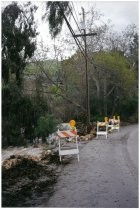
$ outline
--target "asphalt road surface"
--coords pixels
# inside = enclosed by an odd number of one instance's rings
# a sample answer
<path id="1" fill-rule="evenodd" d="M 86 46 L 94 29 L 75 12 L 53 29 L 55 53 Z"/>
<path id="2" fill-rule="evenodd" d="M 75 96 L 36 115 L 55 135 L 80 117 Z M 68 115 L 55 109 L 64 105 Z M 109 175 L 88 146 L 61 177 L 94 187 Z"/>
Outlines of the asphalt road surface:
<path id="1" fill-rule="evenodd" d="M 91 207 L 98 208 L 138 208 L 138 125 L 132 125 L 130 126 L 122 127 L 119 133 L 116 131 L 108 135 L 108 139 L 106 139 L 102 136 L 97 140 L 94 139 L 80 148 L 80 162 L 77 161 L 77 158 L 73 158 L 70 164 L 64 167 L 64 169 L 59 177 L 57 182 L 54 188 L 54 192 L 48 201 L 42 203 L 39 207 L 78 207 L 83 207 L 87 208 Z"/>

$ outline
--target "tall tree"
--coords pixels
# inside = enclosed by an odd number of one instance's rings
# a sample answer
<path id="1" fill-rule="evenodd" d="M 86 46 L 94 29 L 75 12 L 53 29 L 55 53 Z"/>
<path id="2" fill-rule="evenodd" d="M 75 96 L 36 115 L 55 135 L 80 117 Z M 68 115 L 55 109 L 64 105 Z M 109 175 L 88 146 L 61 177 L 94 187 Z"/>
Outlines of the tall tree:
<path id="1" fill-rule="evenodd" d="M 16 77 L 16 81 L 19 86 L 21 83 L 21 76 L 26 64 L 28 58 L 31 58 L 35 50 L 36 46 L 35 38 L 37 34 L 35 24 L 34 17 L 34 13 L 37 9 L 37 7 L 33 5 L 29 2 L 23 6 L 19 6 L 16 2 L 13 2 L 13 3 L 9 5 L 3 10 L 2 15 L 2 77 L 5 83 L 8 83 L 10 76 L 11 73 L 14 73 Z"/>
<path id="2" fill-rule="evenodd" d="M 139 46 L 138 35 L 139 37 L 138 33 L 138 29 L 136 25 L 135 24 L 131 24 L 126 27 L 126 28 L 123 32 L 123 38 L 122 43 L 124 47 L 125 45 L 125 53 L 128 58 L 130 65 L 131 66 L 133 66 L 137 71 L 138 73 L 138 50 Z"/>
<path id="3" fill-rule="evenodd" d="M 94 71 L 94 75 L 96 75 L 96 79 L 99 81 L 100 93 L 100 97 L 103 98 L 103 114 L 106 115 L 111 115 L 111 116 L 116 112 L 120 112 L 119 105 L 121 104 L 129 98 L 131 100 L 134 95 L 135 95 L 136 91 L 135 85 L 136 77 L 135 73 L 132 68 L 130 70 L 128 62 L 126 58 L 122 53 L 118 52 L 99 52 L 101 53 L 96 53 L 94 57 L 97 67 L 96 71 Z"/>

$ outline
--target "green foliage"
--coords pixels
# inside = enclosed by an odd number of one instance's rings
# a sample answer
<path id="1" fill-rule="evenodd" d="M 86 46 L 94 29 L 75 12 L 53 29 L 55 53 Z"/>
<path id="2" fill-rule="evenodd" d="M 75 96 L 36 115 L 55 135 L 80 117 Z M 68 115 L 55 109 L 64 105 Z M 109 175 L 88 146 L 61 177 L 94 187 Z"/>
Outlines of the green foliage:
<path id="1" fill-rule="evenodd" d="M 22 84 L 21 83 L 21 76 L 26 64 L 28 58 L 31 58 L 35 50 L 35 46 L 36 44 L 34 39 L 37 35 L 35 26 L 34 17 L 34 12 L 35 12 L 37 8 L 35 6 L 31 6 L 29 2 L 23 7 L 18 6 L 16 2 L 13 2 L 13 3 L 7 6 L 2 13 L 2 77 L 5 83 L 7 83 L 10 79 L 10 75 L 14 73 L 16 76 L 16 80 L 18 85 Z"/>
<path id="2" fill-rule="evenodd" d="M 130 98 L 125 98 L 125 101 L 124 99 L 118 108 L 121 109 L 119 110 L 121 117 L 124 121 L 137 122 L 138 122 L 138 98 L 137 96 L 133 96 Z"/>
<path id="3" fill-rule="evenodd" d="M 36 30 L 34 19 L 34 15 L 37 8 L 28 3 L 23 7 L 19 6 L 15 1 L 3 10 L 2 15 L 2 76 L 3 80 L 2 93 L 2 138 L 3 136 L 2 146 L 11 145 L 22 145 L 26 143 L 26 138 L 31 140 L 37 136 L 45 139 L 48 135 L 56 130 L 56 125 L 62 122 L 56 119 L 62 118 L 66 123 L 71 119 L 85 123 L 87 116 L 85 111 L 86 107 L 85 62 L 79 51 L 70 58 L 60 62 L 55 60 L 43 61 L 40 60 L 35 63 L 30 63 L 26 65 L 29 58 L 31 58 L 36 48 L 35 44 Z M 88 61 L 90 105 L 91 117 L 91 121 L 103 121 L 105 115 L 111 117 L 116 113 L 120 115 L 122 120 L 134 122 L 138 119 L 138 72 L 136 71 L 138 68 L 138 34 L 131 32 L 129 36 L 129 29 L 125 35 L 129 38 L 130 42 L 126 41 L 126 54 L 117 48 L 113 51 L 100 51 L 93 54 L 90 49 L 89 57 L 93 55 L 93 61 L 94 65 Z M 51 35 L 54 37 L 61 32 L 64 16 L 69 15 L 69 2 L 46 2 L 46 13 L 44 19 L 48 17 Z M 31 95 L 30 98 L 25 95 L 25 90 L 21 88 L 23 70 L 27 79 L 30 77 L 32 84 L 26 87 L 27 91 L 30 87 L 34 89 L 34 94 Z M 21 135 L 21 128 L 25 128 L 25 133 Z M 14 83 L 13 77 L 16 77 L 16 83 Z M 25 74 L 25 66 L 27 71 Z"/>
<path id="4" fill-rule="evenodd" d="M 22 145 L 25 137 L 26 138 L 32 138 L 33 134 L 33 129 L 32 124 L 33 126 L 34 112 L 34 107 L 31 101 L 28 97 L 22 95 L 21 89 L 18 88 L 16 84 L 12 83 L 5 85 L 2 88 L 2 134 L 3 140 L 2 144 L 3 146 L 10 145 Z M 21 128 L 24 127 L 25 129 L 25 133 L 24 138 L 21 134 Z"/>
<path id="5" fill-rule="evenodd" d="M 58 124 L 59 123 L 62 121 L 55 119 L 53 115 L 49 115 L 49 114 L 45 117 L 42 116 L 38 119 L 37 124 L 37 125 L 35 129 L 35 136 L 42 137 L 45 141 L 45 137 L 47 137 L 47 136 L 55 131 L 56 131 L 56 127 Z"/>
<path id="6" fill-rule="evenodd" d="M 44 60 L 40 61 L 32 63 L 30 62 L 31 63 L 27 63 L 26 67 L 26 71 L 24 72 L 25 76 L 26 74 L 31 75 L 36 73 L 40 73 L 41 70 L 40 65 L 42 68 L 42 70 L 46 72 L 46 73 L 50 72 L 48 73 L 51 74 L 54 76 L 56 74 L 57 68 L 57 61 L 55 60 Z"/>
<path id="7" fill-rule="evenodd" d="M 127 120 L 130 116 L 136 115 L 137 109 L 137 103 L 134 103 L 133 96 L 135 95 L 137 101 L 137 76 L 135 70 L 131 68 L 127 59 L 119 50 L 114 52 L 99 52 L 94 55 L 94 61 L 96 65 L 96 69 L 94 69 L 92 64 L 88 63 L 90 83 L 90 101 L 91 121 L 102 120 L 105 115 L 112 117 L 114 113 L 118 113 L 124 115 L 123 120 L 126 116 Z M 80 108 L 85 106 L 86 95 L 85 88 L 85 69 L 83 64 L 83 60 L 79 54 L 75 54 L 72 58 L 61 61 L 62 67 L 59 72 L 59 77 L 63 84 L 60 89 L 57 84 L 55 85 L 46 81 L 47 77 L 46 76 L 45 84 L 46 88 L 44 89 L 47 93 L 45 97 L 49 98 L 48 109 L 58 118 L 60 117 L 62 119 L 66 122 L 74 117 L 77 121 L 86 122 L 86 115 L 85 111 Z M 46 67 L 46 72 L 54 82 L 54 72 L 57 71 L 57 65 L 55 68 L 53 65 L 53 70 L 49 69 L 48 71 Z M 130 104 L 132 103 L 133 109 L 127 108 L 127 103 Z M 70 102 L 73 101 L 79 104 L 79 108 Z M 42 109 L 42 115 L 40 112 L 37 117 L 45 115 Z M 68 100 L 68 101 L 63 98 L 63 94 Z M 97 95 L 97 88 L 99 88 L 99 92 Z M 94 78 L 97 81 L 96 85 Z M 45 62 L 47 67 L 47 60 L 46 62 Z M 44 62 L 41 63 L 44 65 Z M 38 108 L 39 102 L 37 106 Z"/>
<path id="8" fill-rule="evenodd" d="M 131 101 L 134 107 L 130 110 L 133 112 L 126 110 L 123 112 L 125 113 L 127 117 L 133 113 L 134 113 L 134 109 L 137 110 L 137 104 L 132 102 L 133 100 L 133 95 L 136 95 L 137 91 L 137 82 L 136 73 L 134 69 L 129 67 L 130 66 L 126 57 L 120 52 L 115 51 L 117 52 L 103 52 L 97 53 L 94 57 L 96 63 L 98 75 L 99 75 L 97 79 L 99 80 L 100 84 L 100 97 L 104 98 L 103 99 L 101 103 L 101 98 L 99 99 L 100 101 L 99 105 L 100 109 L 101 110 L 102 110 L 101 105 L 102 107 L 106 106 L 107 112 L 106 114 L 104 109 L 101 115 L 113 115 L 114 111 L 120 113 L 121 111 L 121 106 L 122 108 L 124 103 L 126 108 L 126 104 L 131 104 Z M 98 107 L 98 102 L 97 105 Z"/>
<path id="9" fill-rule="evenodd" d="M 62 26 L 64 19 L 64 13 L 67 16 L 68 15 L 70 11 L 68 5 L 69 7 L 69 2 L 67 1 L 61 1 L 63 2 L 56 1 L 58 2 L 52 1 L 48 1 L 46 4 L 46 12 L 43 17 L 44 20 L 46 20 L 48 15 L 49 26 L 50 28 L 50 32 L 52 36 L 52 37 L 56 37 L 60 32 L 62 28 Z"/>
<path id="10" fill-rule="evenodd" d="M 58 93 L 58 95 L 62 93 L 62 90 L 57 86 L 53 84 L 54 85 L 52 85 L 48 88 L 49 92 L 50 90 L 52 94 L 57 95 Z M 56 97 L 56 96 L 55 95 L 55 97 Z"/>
<path id="11" fill-rule="evenodd" d="M 96 121 L 104 122 L 104 117 L 103 116 L 99 116 L 98 114 L 96 115 L 91 116 L 91 122 L 98 122 Z"/>

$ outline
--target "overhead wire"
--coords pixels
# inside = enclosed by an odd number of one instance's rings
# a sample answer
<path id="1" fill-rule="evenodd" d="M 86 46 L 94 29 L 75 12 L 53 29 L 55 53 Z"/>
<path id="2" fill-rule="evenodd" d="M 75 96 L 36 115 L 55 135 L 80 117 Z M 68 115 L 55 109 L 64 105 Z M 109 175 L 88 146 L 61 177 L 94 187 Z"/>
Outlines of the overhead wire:
<path id="1" fill-rule="evenodd" d="M 88 60 L 91 64 L 95 65 L 92 60 L 90 59 L 88 55 L 85 54 L 85 51 L 78 38 L 74 36 L 76 35 L 75 34 L 71 26 L 64 13 L 58 1 L 58 5 L 61 10 L 62 10 L 63 16 L 70 31 L 75 41 L 81 52 L 84 57 L 88 59 Z M 93 66 L 95 67 L 97 66 Z M 79 26 L 78 27 L 79 29 Z"/>
<path id="2" fill-rule="evenodd" d="M 69 7 L 70 11 L 75 22 L 78 28 L 80 33 L 82 34 L 82 30 L 80 28 L 74 16 L 71 8 L 70 9 L 70 5 Z M 73 8 L 75 12 L 75 13 L 77 17 L 76 11 L 74 7 L 74 6 L 73 4 Z M 82 36 L 82 38 L 84 42 L 84 38 Z M 72 3 L 73 3 L 73 2 L 72 1 Z M 78 21 L 78 18 L 77 19 Z"/>
<path id="3" fill-rule="evenodd" d="M 75 13 L 77 19 L 77 23 L 78 21 L 79 23 L 77 13 L 74 6 L 73 2 L 71 0 L 71 4 Z"/>
<path id="4" fill-rule="evenodd" d="M 78 28 L 81 33 L 81 29 L 80 29 L 78 24 L 76 20 L 70 7 L 69 8 L 71 13 Z M 78 19 L 75 8 L 73 2 L 71 2 L 73 9 L 75 12 L 77 19 L 78 21 Z M 90 59 L 88 55 L 83 56 L 85 57 L 86 56 L 90 63 L 93 64 L 94 64 L 91 59 Z M 82 36 L 83 40 L 85 39 L 83 38 Z"/>
<path id="5" fill-rule="evenodd" d="M 70 31 L 73 37 L 81 52 L 84 57 L 85 57 L 83 45 L 82 47 L 81 44 L 79 40 L 75 37 L 75 34 L 71 26 L 64 13 L 58 1 L 58 5 L 61 10 L 62 10 L 63 16 Z"/>
<path id="6" fill-rule="evenodd" d="M 74 16 L 71 8 L 70 9 L 70 5 L 69 8 L 71 13 L 78 28 L 81 33 L 81 30 L 77 22 L 78 22 L 78 19 L 75 8 L 74 7 L 73 2 L 71 2 L 73 9 L 76 15 L 77 21 L 76 20 Z"/>

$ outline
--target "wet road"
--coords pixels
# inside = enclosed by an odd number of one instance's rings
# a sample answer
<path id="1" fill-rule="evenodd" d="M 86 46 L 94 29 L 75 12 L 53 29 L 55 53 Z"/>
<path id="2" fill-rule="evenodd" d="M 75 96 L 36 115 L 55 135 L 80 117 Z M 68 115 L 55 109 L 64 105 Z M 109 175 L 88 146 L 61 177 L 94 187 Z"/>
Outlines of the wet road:
<path id="1" fill-rule="evenodd" d="M 121 208 L 125 208 L 129 207 L 136 208 L 138 207 L 138 125 L 132 125 L 130 126 L 122 127 L 119 133 L 114 131 L 113 133 L 109 135 L 107 140 L 102 136 L 97 140 L 93 140 L 86 144 L 80 148 L 80 162 L 77 162 L 77 158 L 74 158 L 71 163 L 64 167 L 64 169 L 58 179 L 57 183 L 54 187 L 54 193 L 50 198 L 48 202 L 43 202 L 39 207 L 85 207 L 114 208 L 118 207 Z M 43 196 L 45 197 L 45 192 Z"/>

